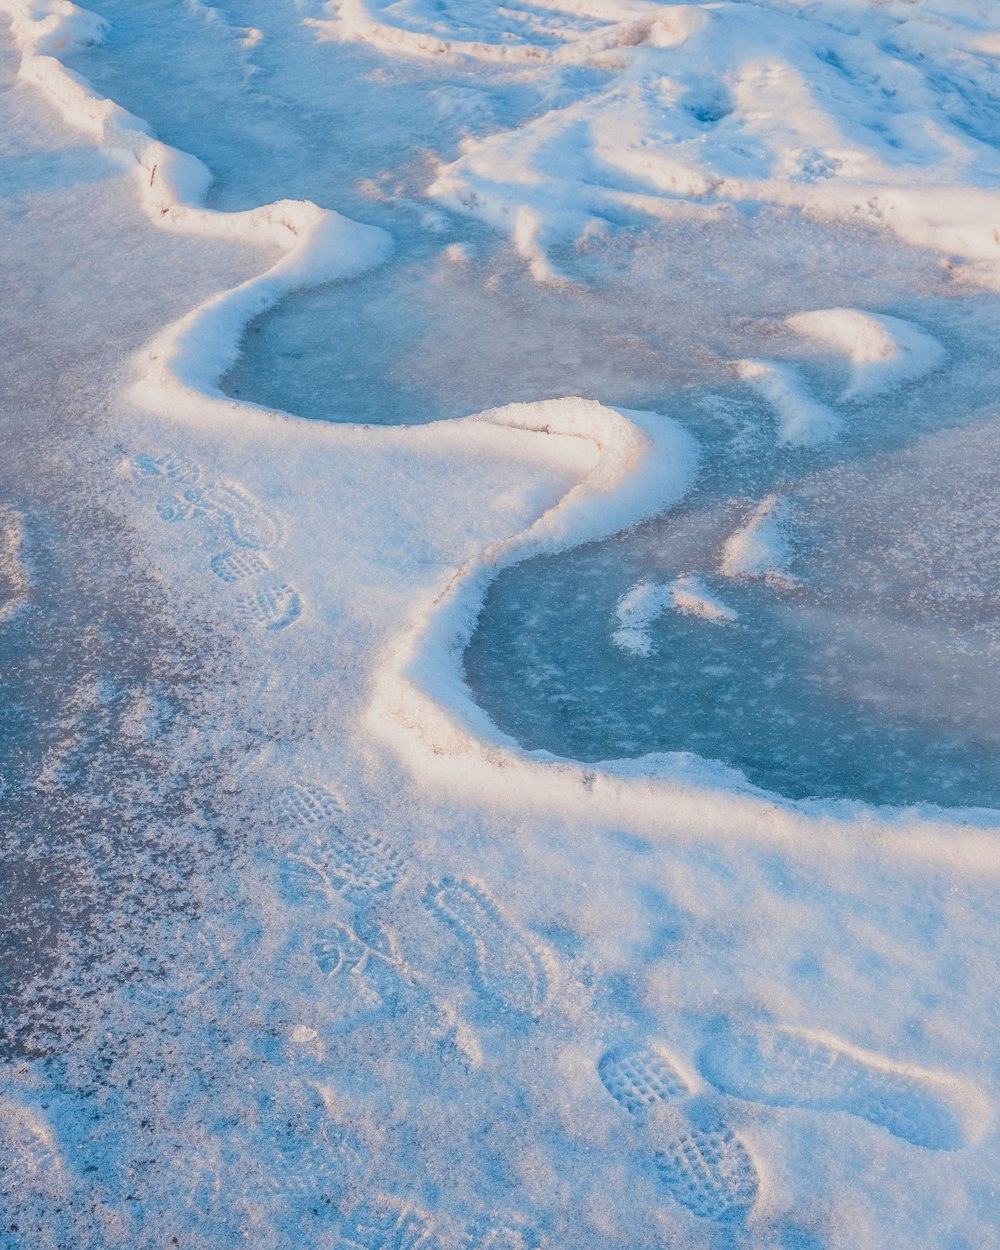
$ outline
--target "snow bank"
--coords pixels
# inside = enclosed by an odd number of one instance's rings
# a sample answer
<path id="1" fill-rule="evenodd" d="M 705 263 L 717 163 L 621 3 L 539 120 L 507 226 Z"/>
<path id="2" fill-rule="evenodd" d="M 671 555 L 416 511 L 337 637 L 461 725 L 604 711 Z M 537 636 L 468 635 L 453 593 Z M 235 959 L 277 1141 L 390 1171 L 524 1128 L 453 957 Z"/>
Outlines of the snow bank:
<path id="1" fill-rule="evenodd" d="M 704 14 L 687 5 L 661 5 L 638 0 L 559 0 L 525 9 L 499 8 L 480 0 L 465 6 L 447 6 L 414 0 L 401 4 L 370 0 L 337 0 L 329 6 L 336 16 L 328 19 L 305 18 L 323 40 L 367 42 L 385 52 L 424 58 L 462 57 L 514 66 L 564 65 L 574 63 L 605 63 L 610 55 L 645 44 L 660 48 L 684 41 L 704 20 Z"/>
<path id="2" fill-rule="evenodd" d="M 541 553 L 557 551 L 619 532 L 660 511 L 681 497 L 693 481 L 697 460 L 695 442 L 675 421 L 652 414 L 610 409 L 590 400 L 571 398 L 532 404 L 512 405 L 466 419 L 535 432 L 559 440 L 588 440 L 594 452 L 592 469 L 552 507 L 521 533 L 498 542 L 458 570 L 438 594 L 415 614 L 406 635 L 394 647 L 379 676 L 372 724 L 394 731 L 402 721 L 428 727 L 431 743 L 440 718 L 431 706 L 435 699 L 452 710 L 443 714 L 493 736 L 497 733 L 476 705 L 457 671 L 489 582 L 500 569 Z"/>
<path id="3" fill-rule="evenodd" d="M 994 286 L 1000 253 L 996 225 L 1000 200 L 1000 155 L 989 129 L 995 80 L 995 10 L 971 20 L 959 9 L 918 5 L 851 5 L 851 26 L 838 19 L 838 4 L 825 0 L 808 8 L 708 3 L 666 8 L 672 38 L 642 40 L 601 60 L 611 78 L 567 103 L 561 100 L 523 127 L 466 142 L 461 157 L 444 167 L 429 192 L 457 211 L 469 212 L 512 234 L 523 211 L 536 215 L 536 244 L 543 250 L 580 239 L 593 216 L 613 222 L 628 214 L 713 216 L 728 207 L 765 204 L 798 210 L 814 218 L 890 230 L 907 243 L 936 252 L 966 281 Z M 543 75 L 555 57 L 541 35 L 517 24 L 519 60 Z M 328 37 L 364 37 L 354 17 L 322 26 Z M 427 38 L 438 56 L 459 56 L 463 44 L 411 33 L 399 39 Z M 432 15 L 421 10 L 424 31 L 433 29 Z M 615 6 L 624 21 L 630 9 Z"/>

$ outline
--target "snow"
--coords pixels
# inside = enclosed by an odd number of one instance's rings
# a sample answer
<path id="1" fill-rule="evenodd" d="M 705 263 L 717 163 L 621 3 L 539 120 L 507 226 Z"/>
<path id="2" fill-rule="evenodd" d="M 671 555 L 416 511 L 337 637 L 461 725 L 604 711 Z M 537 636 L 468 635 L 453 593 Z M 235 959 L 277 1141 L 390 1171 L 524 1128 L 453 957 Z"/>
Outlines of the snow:
<path id="1" fill-rule="evenodd" d="M 786 568 L 791 556 L 791 548 L 784 523 L 788 512 L 787 503 L 778 496 L 768 495 L 754 508 L 743 525 L 726 539 L 722 549 L 719 572 L 728 577 L 765 577 L 786 585 L 792 584 Z"/>
<path id="2" fill-rule="evenodd" d="M 719 623 L 736 621 L 738 615 L 735 611 L 710 593 L 699 578 L 687 576 L 676 580 L 670 588 L 674 608 L 679 612 Z"/>
<path id="3" fill-rule="evenodd" d="M 483 4 L 101 2 L 92 16 L 61 0 L 1 0 L 13 22 L 0 59 L 5 175 L 0 256 L 13 293 L 2 309 L 10 413 L 0 471 L 1 791 L 7 926 L 1 936 L 0 1164 L 4 1247 L 295 1246 L 411 1250 L 997 1245 L 996 745 L 996 137 L 990 97 L 1000 39 L 991 5 L 970 0 L 656 5 L 606 0 L 501 8 Z M 327 421 L 282 400 L 285 378 L 341 396 Z"/>
<path id="4" fill-rule="evenodd" d="M 552 65 L 601 60 L 618 49 L 647 44 L 653 47 L 669 46 L 683 39 L 705 19 L 698 10 L 678 6 L 659 6 L 634 0 L 612 3 L 557 3 L 525 9 L 493 10 L 490 5 L 477 0 L 472 7 L 442 6 L 445 16 L 443 21 L 437 8 L 420 3 L 366 5 L 363 0 L 338 0 L 333 18 L 305 20 L 325 39 L 367 41 L 384 51 L 422 57 L 459 56 L 507 64 Z M 488 33 L 492 38 L 469 38 L 470 31 Z"/>
<path id="5" fill-rule="evenodd" d="M 935 339 L 917 326 L 894 317 L 865 313 L 849 309 L 833 309 L 793 315 L 786 322 L 792 330 L 845 353 L 854 364 L 852 383 L 841 399 L 846 400 L 872 397 L 891 389 L 898 384 L 916 379 L 938 367 L 944 360 L 944 349 Z"/>
<path id="6" fill-rule="evenodd" d="M 644 657 L 652 653 L 653 645 L 649 627 L 668 607 L 670 600 L 668 587 L 643 580 L 637 583 L 624 594 L 616 606 L 615 611 L 618 627 L 612 635 L 614 643 L 628 653 Z"/>
<path id="7" fill-rule="evenodd" d="M 614 610 L 619 627 L 612 636 L 614 643 L 623 650 L 638 657 L 648 657 L 654 648 L 650 627 L 668 608 L 715 623 L 734 622 L 739 615 L 709 591 L 700 578 L 688 574 L 676 579 L 669 585 L 640 581 L 622 596 Z"/>
<path id="8" fill-rule="evenodd" d="M 671 219 L 681 212 L 712 215 L 741 204 L 781 204 L 827 220 L 870 221 L 920 247 L 973 262 L 973 280 L 991 282 L 996 260 L 997 151 L 989 95 L 993 63 L 985 14 L 948 21 L 936 7 L 853 4 L 849 21 L 842 20 L 837 3 L 819 4 L 804 21 L 798 5 L 773 4 L 673 5 L 660 9 L 673 38 L 648 44 L 642 40 L 608 55 L 609 79 L 584 97 L 551 108 L 525 126 L 478 140 L 442 171 L 431 190 L 446 203 L 510 229 L 525 208 L 539 217 L 542 247 L 579 236 L 593 214 L 613 220 L 628 210 Z M 342 37 L 370 38 L 370 29 L 347 18 L 322 26 Z M 477 55 L 457 41 L 434 40 L 436 56 Z M 945 110 L 934 110 L 939 89 L 955 93 Z M 424 8 L 419 15 L 428 31 L 441 20 Z M 399 46 L 411 48 L 412 33 Z"/>
<path id="9" fill-rule="evenodd" d="M 813 398 L 793 368 L 774 362 L 755 360 L 745 360 L 736 363 L 737 374 L 761 393 L 771 404 L 778 418 L 778 439 L 784 443 L 802 445 L 816 445 L 836 437 L 841 425 L 839 415 Z"/>

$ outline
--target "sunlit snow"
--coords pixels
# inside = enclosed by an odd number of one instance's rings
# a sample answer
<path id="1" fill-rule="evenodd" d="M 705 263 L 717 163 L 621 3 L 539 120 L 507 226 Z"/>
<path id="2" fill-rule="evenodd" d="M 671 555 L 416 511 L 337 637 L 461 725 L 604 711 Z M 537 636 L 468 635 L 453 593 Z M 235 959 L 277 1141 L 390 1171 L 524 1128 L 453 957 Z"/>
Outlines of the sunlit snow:
<path id="1" fill-rule="evenodd" d="M 1000 765 L 1000 356 L 1000 16 L 991 0 L 555 0 L 519 6 L 469 0 L 106 0 L 0 0 L 0 259 L 5 277 L 0 533 L 0 1250 L 160 1247 L 346 1250 L 885 1250 L 1000 1246 L 996 941 Z"/>

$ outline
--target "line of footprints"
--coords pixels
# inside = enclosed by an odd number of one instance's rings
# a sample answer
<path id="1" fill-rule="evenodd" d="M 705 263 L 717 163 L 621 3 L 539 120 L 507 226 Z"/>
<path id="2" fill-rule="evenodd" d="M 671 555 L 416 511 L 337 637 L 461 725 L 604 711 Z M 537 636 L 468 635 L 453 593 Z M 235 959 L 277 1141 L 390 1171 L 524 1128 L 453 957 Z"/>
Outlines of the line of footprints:
<path id="1" fill-rule="evenodd" d="M 759 1171 L 749 1150 L 727 1123 L 722 1095 L 767 1105 L 849 1113 L 924 1149 L 955 1150 L 969 1143 L 969 1091 L 949 1079 L 911 1071 L 822 1035 L 772 1026 L 748 1030 L 718 1026 L 697 1057 L 698 1071 L 718 1095 L 696 1090 L 664 1048 L 641 1041 L 607 1050 L 596 1065 L 596 1075 L 639 1132 L 648 1157 L 669 1197 L 698 1217 L 716 1223 L 739 1224 L 749 1219 L 760 1193 Z M 340 798 L 327 786 L 301 781 L 279 789 L 272 802 L 274 824 L 292 832 L 293 839 L 279 866 L 279 887 L 289 903 L 322 908 L 323 922 L 311 939 L 311 954 L 324 976 L 354 975 L 376 1003 L 392 1010 L 408 995 L 427 1003 L 421 977 L 400 958 L 394 938 L 379 919 L 379 903 L 401 883 L 407 865 L 391 843 L 353 822 Z M 220 524 L 232 547 L 211 556 L 210 570 L 223 583 L 245 589 L 239 604 L 246 619 L 268 630 L 285 629 L 301 615 L 301 595 L 278 577 L 266 554 L 281 546 L 281 527 L 246 490 L 233 483 L 204 481 L 202 468 L 189 459 L 167 453 L 135 455 L 130 466 L 135 480 L 169 482 L 175 491 L 158 499 L 157 513 L 168 522 L 204 517 Z M 449 877 L 426 885 L 420 898 L 428 914 L 455 936 L 485 1017 L 529 1024 L 541 1018 L 551 995 L 557 965 L 551 952 L 510 923 L 487 892 L 474 881 Z M 347 1245 L 364 1250 L 436 1249 L 429 1216 L 388 1200 L 385 1210 L 352 1213 L 343 1230 Z M 158 981 L 162 992 L 184 994 L 198 990 L 189 979 L 165 976 Z M 529 1250 L 539 1243 L 519 1233 L 481 1243 Z M 351 924 L 328 915 L 334 900 L 349 906 Z M 214 976 L 210 957 L 194 979 L 208 985 Z"/>
<path id="2" fill-rule="evenodd" d="M 169 453 L 137 453 L 129 463 L 133 479 L 140 482 L 153 480 L 171 484 L 173 493 L 162 495 L 155 506 L 161 519 L 174 524 L 196 518 L 207 519 L 219 525 L 231 546 L 212 555 L 208 564 L 212 573 L 221 583 L 241 589 L 238 606 L 241 616 L 249 623 L 267 630 L 283 630 L 296 621 L 303 611 L 302 595 L 277 574 L 268 555 L 282 544 L 282 532 L 278 521 L 248 492 L 235 482 L 205 481 L 202 468 L 189 458 Z"/>
<path id="3" fill-rule="evenodd" d="M 351 976 L 351 997 L 355 1004 L 373 1000 L 378 1011 L 397 1015 L 413 1007 L 425 1029 L 447 1031 L 453 1022 L 436 1011 L 435 995 L 424 987 L 422 975 L 401 959 L 395 940 L 378 919 L 380 901 L 402 885 L 408 866 L 392 844 L 351 819 L 340 797 L 324 785 L 301 782 L 282 787 L 272 798 L 272 819 L 276 827 L 291 832 L 291 841 L 277 865 L 279 889 L 289 905 L 314 908 L 320 921 L 307 939 L 311 956 L 324 977 Z M 428 915 L 453 934 L 464 957 L 470 984 L 486 1018 L 515 1026 L 533 1023 L 543 1013 L 551 993 L 550 967 L 541 948 L 506 919 L 489 895 L 475 882 L 448 877 L 421 886 L 420 900 Z M 440 1250 L 454 1238 L 441 1239 L 433 1216 L 409 1203 L 384 1195 L 345 1214 L 340 1231 L 343 1250 Z M 461 1244 L 469 1250 L 539 1250 L 543 1242 L 536 1231 L 507 1218 L 466 1230 Z M 335 908 L 343 916 L 346 902 L 350 924 L 330 916 Z"/>
<path id="4" fill-rule="evenodd" d="M 645 1160 L 667 1197 L 703 1221 L 737 1231 L 751 1218 L 763 1187 L 755 1158 L 728 1121 L 727 1099 L 852 1115 L 922 1150 L 947 1151 L 965 1148 L 985 1129 L 986 1106 L 979 1090 L 948 1076 L 908 1068 L 820 1033 L 774 1025 L 750 1027 L 724 1020 L 707 1029 L 695 1059 L 696 1076 L 660 1044 L 632 1036 L 605 1050 L 595 1063 L 594 1091 L 607 1091 L 634 1132 L 635 1157 Z M 327 786 L 302 782 L 283 787 L 273 796 L 271 818 L 291 838 L 276 863 L 279 890 L 291 905 L 313 911 L 317 924 L 304 926 L 305 949 L 322 976 L 341 980 L 351 1000 L 367 999 L 393 1020 L 412 1006 L 423 1029 L 434 1029 L 434 994 L 400 956 L 394 938 L 379 919 L 380 901 L 403 884 L 409 868 L 393 844 L 352 818 L 341 799 Z M 456 938 L 484 1021 L 515 1029 L 531 1028 L 551 1002 L 556 967 L 554 955 L 508 919 L 480 884 L 450 877 L 417 886 L 426 913 Z M 336 1193 L 340 1179 L 359 1163 L 358 1150 L 340 1127 L 293 1104 L 276 1110 L 271 1185 L 289 1192 Z M 340 1228 L 343 1250 L 444 1250 L 455 1238 L 441 1235 L 434 1215 L 383 1194 L 344 1212 Z M 183 927 L 167 944 L 163 965 L 149 980 L 154 995 L 186 1000 L 218 983 L 224 972 L 221 953 L 200 929 Z M 26 1195 L 48 1202 L 49 1194 L 38 1189 L 42 1176 L 58 1179 L 52 1166 L 36 1167 L 37 1154 L 49 1137 L 0 1093 L 0 1171 L 19 1176 Z M 464 1250 L 538 1250 L 551 1243 L 517 1217 L 466 1230 Z M 212 1207 L 218 1179 L 208 1176 L 205 1202 Z M 301 1130 L 286 1144 L 288 1125 L 302 1121 Z"/>
<path id="5" fill-rule="evenodd" d="M 405 973 L 391 936 L 381 927 L 375 914 L 379 897 L 394 889 L 404 874 L 404 861 L 390 843 L 350 821 L 339 798 L 325 786 L 298 782 L 279 791 L 273 802 L 275 820 L 297 833 L 279 868 L 282 892 L 291 903 L 327 902 L 336 894 L 353 906 L 353 928 L 334 921 L 317 940 L 314 952 L 324 973 L 369 969 L 376 965 Z M 449 877 L 427 885 L 421 900 L 429 914 L 454 933 L 465 956 L 473 986 L 486 1007 L 529 1019 L 540 1017 L 550 994 L 551 976 L 548 953 L 512 927 L 482 888 L 473 882 Z"/>
<path id="6" fill-rule="evenodd" d="M 601 1084 L 633 1122 L 664 1189 L 672 1199 L 700 1218 L 722 1224 L 739 1224 L 749 1219 L 761 1190 L 758 1169 L 749 1150 L 727 1123 L 723 1095 L 766 1105 L 848 1113 L 913 1145 L 932 1150 L 955 1150 L 970 1143 L 969 1114 L 976 1092 L 951 1079 L 906 1068 L 823 1035 L 777 1026 L 752 1028 L 716 1025 L 697 1056 L 697 1069 L 712 1090 L 695 1089 L 665 1048 L 637 1041 L 605 1051 L 595 1068 Z M 393 940 L 373 915 L 378 898 L 398 886 L 406 868 L 397 850 L 381 837 L 355 825 L 335 792 L 317 783 L 296 783 L 279 790 L 273 802 L 275 823 L 293 831 L 293 841 L 279 867 L 280 887 L 290 903 L 301 904 L 345 899 L 353 910 L 353 925 L 325 920 L 311 950 L 320 970 L 329 977 L 348 972 L 371 983 L 380 1002 L 398 1005 L 401 988 L 418 989 Z M 509 1023 L 538 1021 L 549 1002 L 555 971 L 554 955 L 509 922 L 479 883 L 447 877 L 424 887 L 421 898 L 429 915 L 453 932 L 463 952 L 471 982 L 492 1020 L 501 1012 Z M 389 1236 L 351 1242 L 368 1250 L 392 1250 L 407 1243 Z"/>
<path id="7" fill-rule="evenodd" d="M 420 974 L 400 956 L 395 940 L 379 919 L 380 902 L 403 884 L 408 865 L 390 842 L 352 820 L 341 798 L 325 785 L 302 782 L 282 787 L 272 798 L 271 815 L 275 827 L 290 832 L 291 840 L 277 865 L 278 887 L 287 904 L 316 911 L 319 923 L 305 940 L 318 969 L 327 978 L 352 977 L 350 996 L 354 1004 L 374 1003 L 376 1010 L 396 1016 L 413 1006 L 424 1027 L 433 1031 L 440 1016 Z M 483 888 L 471 881 L 448 878 L 424 886 L 419 898 L 430 916 L 454 934 L 465 958 L 469 980 L 487 1016 L 516 1024 L 539 1019 L 548 1001 L 551 984 L 545 957 L 532 940 L 509 923 Z M 340 1230 L 343 1250 L 442 1250 L 434 1217 L 411 1204 L 383 1195 L 345 1213 Z M 465 1230 L 461 1244 L 469 1250 L 538 1250 L 542 1243 L 534 1230 L 503 1221 Z M 350 923 L 331 916 L 332 909 L 343 915 L 346 903 Z"/>

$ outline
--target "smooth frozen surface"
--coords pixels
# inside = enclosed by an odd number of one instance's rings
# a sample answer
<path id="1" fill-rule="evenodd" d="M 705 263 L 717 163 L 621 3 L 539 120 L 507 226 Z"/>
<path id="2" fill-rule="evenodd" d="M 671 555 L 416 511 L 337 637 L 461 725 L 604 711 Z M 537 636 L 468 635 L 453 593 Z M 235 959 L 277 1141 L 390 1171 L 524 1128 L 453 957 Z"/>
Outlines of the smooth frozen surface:
<path id="1" fill-rule="evenodd" d="M 0 1245 L 6 1250 L 265 1246 L 327 1250 L 839 1250 L 999 1246 L 997 1098 L 997 674 L 995 81 L 1000 35 L 992 5 L 970 1 L 648 5 L 611 0 L 539 6 L 101 0 L 96 18 L 58 0 L 0 0 L 13 22 L 1 57 L 4 454 L 0 459 L 0 775 L 5 921 L 0 937 Z"/>
<path id="2" fill-rule="evenodd" d="M 768 422 L 733 388 L 715 395 L 693 387 L 671 410 L 710 447 L 698 484 L 680 510 L 629 535 L 509 571 L 494 583 L 465 663 L 468 679 L 496 723 L 526 746 L 595 761 L 653 752 L 688 751 L 738 767 L 756 784 L 785 795 L 856 797 L 872 802 L 996 805 L 1000 798 L 997 764 L 995 657 L 998 639 L 992 592 L 995 541 L 992 398 L 999 382 L 987 326 L 997 310 L 993 296 L 979 296 L 962 308 L 928 299 L 923 310 L 949 344 L 950 357 L 919 385 L 886 399 L 846 403 L 840 440 L 810 457 L 774 448 Z M 659 610 L 623 637 L 622 604 L 637 586 L 661 586 L 692 575 L 739 616 L 736 628 L 722 631 Z M 836 367 L 819 356 L 808 361 L 810 371 Z M 823 383 L 831 394 L 841 384 L 828 372 Z M 936 427 L 958 420 L 962 428 L 942 432 Z"/>

